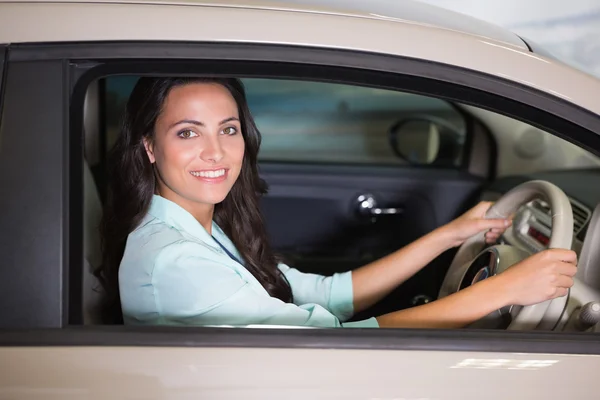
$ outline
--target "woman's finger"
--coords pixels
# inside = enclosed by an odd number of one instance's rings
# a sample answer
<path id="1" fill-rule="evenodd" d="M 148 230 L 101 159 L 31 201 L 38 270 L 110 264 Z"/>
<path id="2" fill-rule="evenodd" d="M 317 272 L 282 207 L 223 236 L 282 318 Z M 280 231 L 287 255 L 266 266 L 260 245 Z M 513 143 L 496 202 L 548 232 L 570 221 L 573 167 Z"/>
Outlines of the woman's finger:
<path id="1" fill-rule="evenodd" d="M 557 278 L 556 282 L 556 286 L 562 288 L 570 288 L 573 286 L 574 282 L 573 278 L 569 276 L 565 275 L 561 275 Z"/>
<path id="2" fill-rule="evenodd" d="M 485 234 L 486 239 L 487 238 L 497 238 L 501 236 L 501 234 L 500 233 L 488 232 Z"/>
<path id="3" fill-rule="evenodd" d="M 487 230 L 500 229 L 500 230 L 505 229 L 509 226 L 511 222 L 505 219 L 479 219 L 475 221 L 478 230 L 481 231 Z"/>

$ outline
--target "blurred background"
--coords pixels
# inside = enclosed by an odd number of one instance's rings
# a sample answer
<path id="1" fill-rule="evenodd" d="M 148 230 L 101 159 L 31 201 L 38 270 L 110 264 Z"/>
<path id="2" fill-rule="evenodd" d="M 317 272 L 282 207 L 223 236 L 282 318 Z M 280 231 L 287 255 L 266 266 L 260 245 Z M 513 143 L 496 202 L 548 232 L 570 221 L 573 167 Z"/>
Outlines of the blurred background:
<path id="1" fill-rule="evenodd" d="M 600 0 L 572 0 L 568 1 L 560 0 L 418 0 L 423 3 L 427 3 L 471 16 L 509 29 L 521 36 L 527 38 L 548 50 L 555 56 L 565 62 L 575 65 L 589 73 L 600 76 Z M 330 4 L 350 5 L 357 9 L 365 9 L 374 8 L 375 3 L 382 3 L 388 6 L 393 5 L 396 0 L 329 0 Z M 297 3 L 314 4 L 316 0 L 289 0 Z"/>
<path id="2" fill-rule="evenodd" d="M 558 57 L 582 68 L 595 75 L 600 77 L 600 0 L 525 0 L 420 0 L 424 2 L 466 14 L 506 27 L 521 36 L 528 38 L 547 49 Z"/>

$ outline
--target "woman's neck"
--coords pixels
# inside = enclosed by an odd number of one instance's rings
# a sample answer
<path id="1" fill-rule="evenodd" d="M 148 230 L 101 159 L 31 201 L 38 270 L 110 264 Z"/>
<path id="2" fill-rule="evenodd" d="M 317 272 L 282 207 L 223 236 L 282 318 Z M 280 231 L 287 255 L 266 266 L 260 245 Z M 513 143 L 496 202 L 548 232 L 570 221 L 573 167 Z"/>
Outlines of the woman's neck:
<path id="1" fill-rule="evenodd" d="M 195 202 L 181 197 L 169 190 L 158 190 L 158 194 L 163 197 L 177 204 L 191 214 L 205 229 L 212 236 L 212 221 L 214 213 L 214 205 L 210 204 Z"/>
<path id="2" fill-rule="evenodd" d="M 191 213 L 194 217 L 205 229 L 212 236 L 212 221 L 214 213 L 214 205 L 205 204 L 201 204 L 195 203 L 196 207 L 193 207 L 193 209 L 185 209 Z"/>

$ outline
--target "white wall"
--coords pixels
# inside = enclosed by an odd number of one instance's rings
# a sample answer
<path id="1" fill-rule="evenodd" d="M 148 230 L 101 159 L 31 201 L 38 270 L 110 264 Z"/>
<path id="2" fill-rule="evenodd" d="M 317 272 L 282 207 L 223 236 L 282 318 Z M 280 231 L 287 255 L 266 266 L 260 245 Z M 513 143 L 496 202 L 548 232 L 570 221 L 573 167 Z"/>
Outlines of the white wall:
<path id="1" fill-rule="evenodd" d="M 477 18 L 503 26 L 543 46 L 560 57 L 565 57 L 594 74 L 600 76 L 600 0 L 439 0 L 419 0 L 423 2 L 435 5 L 473 16 Z M 351 4 L 352 0 L 346 1 Z"/>
<path id="2" fill-rule="evenodd" d="M 591 73 L 600 76 L 600 0 L 440 0 L 416 0 L 475 17 L 504 27 L 543 46 L 560 58 L 570 59 L 572 63 Z M 334 7 L 353 8 L 358 10 L 381 9 L 394 5 L 397 0 L 286 0 L 289 2 L 319 6 L 324 3 Z"/>

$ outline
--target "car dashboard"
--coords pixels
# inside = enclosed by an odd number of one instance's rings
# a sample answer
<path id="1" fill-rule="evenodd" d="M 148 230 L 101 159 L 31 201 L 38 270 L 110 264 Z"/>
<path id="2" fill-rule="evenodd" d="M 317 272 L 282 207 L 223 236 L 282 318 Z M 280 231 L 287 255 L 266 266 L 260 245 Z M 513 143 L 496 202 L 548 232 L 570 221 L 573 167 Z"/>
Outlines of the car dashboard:
<path id="1" fill-rule="evenodd" d="M 517 246 L 530 253 L 535 253 L 548 248 L 552 231 L 552 211 L 549 205 L 544 201 L 540 199 L 535 199 L 519 208 L 513 219 L 513 225 L 505 234 L 503 238 L 506 243 L 512 245 Z M 572 249 L 579 254 L 582 248 L 586 230 L 592 214 L 591 210 L 573 198 L 569 197 L 573 213 L 573 240 Z"/>

